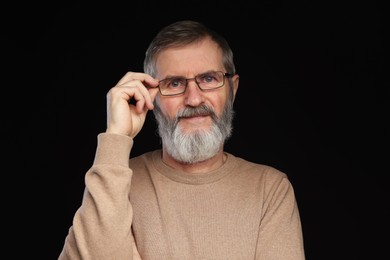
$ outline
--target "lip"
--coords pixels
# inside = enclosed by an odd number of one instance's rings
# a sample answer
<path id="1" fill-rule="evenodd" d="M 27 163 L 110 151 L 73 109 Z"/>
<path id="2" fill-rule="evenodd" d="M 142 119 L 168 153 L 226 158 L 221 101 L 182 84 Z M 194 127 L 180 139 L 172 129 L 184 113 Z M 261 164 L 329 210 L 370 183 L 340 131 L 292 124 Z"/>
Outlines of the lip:
<path id="1" fill-rule="evenodd" d="M 180 118 L 180 121 L 190 122 L 191 123 L 198 124 L 204 122 L 209 119 L 209 115 L 196 115 L 198 116 L 184 117 Z"/>

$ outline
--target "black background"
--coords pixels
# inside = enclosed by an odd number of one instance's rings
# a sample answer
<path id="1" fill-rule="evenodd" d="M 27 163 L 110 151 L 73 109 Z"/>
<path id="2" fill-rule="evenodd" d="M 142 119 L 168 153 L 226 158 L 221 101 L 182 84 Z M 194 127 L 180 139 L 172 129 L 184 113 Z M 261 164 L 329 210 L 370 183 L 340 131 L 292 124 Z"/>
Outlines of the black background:
<path id="1" fill-rule="evenodd" d="M 235 60 L 240 82 L 235 104 L 234 134 L 227 144 L 226 150 L 254 162 L 269 164 L 287 173 L 294 186 L 301 214 L 307 259 L 384 259 L 389 256 L 389 190 L 388 186 L 389 136 L 389 106 L 388 45 L 385 38 L 389 31 L 385 26 L 386 11 L 381 4 L 371 1 L 315 1 L 309 2 L 285 1 L 254 1 L 244 0 L 231 3 L 220 1 L 140 1 L 123 4 L 106 3 L 86 5 L 69 3 L 43 4 L 18 4 L 2 9 L 9 18 L 2 18 L 3 36 L 3 76 L 2 101 L 5 161 L 3 173 L 3 224 L 8 232 L 4 233 L 13 259 L 25 254 L 34 259 L 57 259 L 74 213 L 80 205 L 84 186 L 84 174 L 92 164 L 96 146 L 97 134 L 104 131 L 106 122 L 105 95 L 127 71 L 141 71 L 145 51 L 152 38 L 163 26 L 180 19 L 197 19 L 226 36 L 235 54 Z M 155 131 L 155 125 L 150 114 L 143 130 L 136 138 L 132 157 L 160 146 Z"/>

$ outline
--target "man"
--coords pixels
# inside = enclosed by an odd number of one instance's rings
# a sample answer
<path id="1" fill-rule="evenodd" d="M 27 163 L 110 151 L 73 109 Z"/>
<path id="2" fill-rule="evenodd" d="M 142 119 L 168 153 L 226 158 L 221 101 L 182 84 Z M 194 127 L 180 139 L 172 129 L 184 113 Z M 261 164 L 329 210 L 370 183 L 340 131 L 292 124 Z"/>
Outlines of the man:
<path id="1" fill-rule="evenodd" d="M 271 167 L 247 161 L 224 151 L 224 143 L 232 134 L 233 104 L 239 83 L 239 77 L 236 73 L 232 51 L 223 37 L 199 23 L 192 21 L 179 21 L 168 26 L 158 33 L 147 50 L 144 65 L 145 73 L 129 72 L 107 93 L 107 130 L 99 135 L 95 159 L 91 168 L 87 171 L 85 181 L 86 187 L 81 207 L 76 213 L 59 259 L 229 259 L 304 260 L 303 239 L 299 214 L 293 188 L 285 174 Z M 158 123 L 158 129 L 162 142 L 161 150 L 152 151 L 137 157 L 131 157 L 130 153 L 136 136 L 142 129 L 148 110 L 153 110 Z"/>

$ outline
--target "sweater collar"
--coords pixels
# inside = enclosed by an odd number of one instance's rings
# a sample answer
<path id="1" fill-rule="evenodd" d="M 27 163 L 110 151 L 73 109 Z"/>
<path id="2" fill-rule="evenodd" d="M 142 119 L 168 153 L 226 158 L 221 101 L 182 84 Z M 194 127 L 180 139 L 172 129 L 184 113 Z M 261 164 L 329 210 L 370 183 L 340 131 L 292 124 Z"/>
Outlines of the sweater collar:
<path id="1" fill-rule="evenodd" d="M 157 171 L 166 177 L 174 181 L 187 184 L 197 185 L 210 183 L 215 182 L 223 178 L 231 173 L 235 171 L 237 161 L 235 156 L 229 153 L 224 152 L 227 156 L 226 160 L 222 166 L 215 170 L 204 174 L 192 174 L 181 171 L 173 168 L 165 164 L 162 160 L 162 153 L 161 149 L 153 151 L 152 156 L 152 162 Z"/>

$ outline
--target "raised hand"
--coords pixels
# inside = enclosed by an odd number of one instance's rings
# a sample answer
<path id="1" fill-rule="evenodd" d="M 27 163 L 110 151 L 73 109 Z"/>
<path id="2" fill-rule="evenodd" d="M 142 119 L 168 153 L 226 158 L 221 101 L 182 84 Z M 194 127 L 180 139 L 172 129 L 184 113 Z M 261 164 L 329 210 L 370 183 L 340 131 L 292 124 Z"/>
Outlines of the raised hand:
<path id="1" fill-rule="evenodd" d="M 107 94 L 107 133 L 114 133 L 129 136 L 133 138 L 140 132 L 144 124 L 147 112 L 154 108 L 153 101 L 158 92 L 158 80 L 145 73 L 133 72 L 127 72 L 120 80 L 117 85 L 110 89 Z"/>

